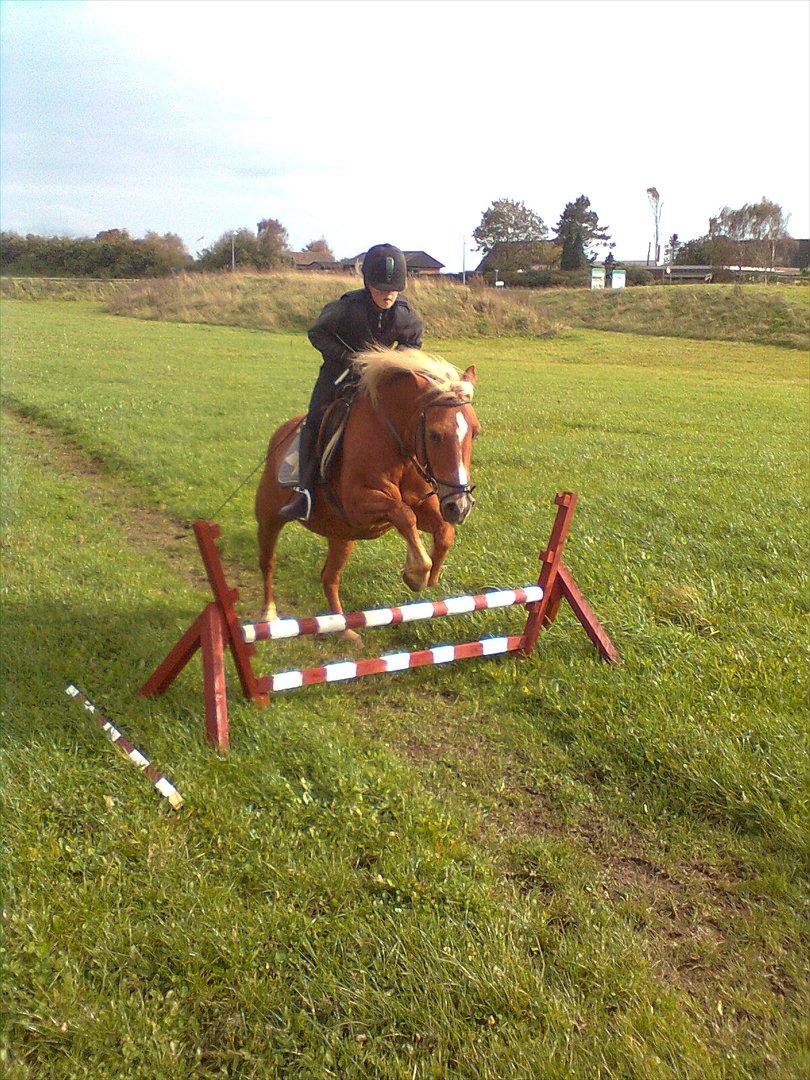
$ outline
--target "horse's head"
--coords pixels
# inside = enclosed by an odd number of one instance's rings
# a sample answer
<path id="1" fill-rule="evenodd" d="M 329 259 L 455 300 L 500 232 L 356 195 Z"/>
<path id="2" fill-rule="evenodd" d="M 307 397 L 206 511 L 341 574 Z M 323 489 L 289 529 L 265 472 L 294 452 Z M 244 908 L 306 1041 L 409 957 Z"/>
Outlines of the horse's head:
<path id="1" fill-rule="evenodd" d="M 472 365 L 462 373 L 439 357 L 414 349 L 374 349 L 354 357 L 355 370 L 359 373 L 360 387 L 369 397 L 395 442 L 402 458 L 410 459 L 425 480 L 432 485 L 439 500 L 442 517 L 454 526 L 464 521 L 475 504 L 470 481 L 472 442 L 481 429 L 472 402 L 477 370 Z"/>
<path id="2" fill-rule="evenodd" d="M 420 418 L 418 456 L 428 478 L 435 487 L 443 518 L 452 525 L 461 524 L 467 517 L 475 504 L 470 483 L 472 450 L 472 444 L 481 428 L 471 402 L 476 381 L 476 368 L 470 365 L 463 373 L 460 381 L 452 388 L 429 396 Z"/>

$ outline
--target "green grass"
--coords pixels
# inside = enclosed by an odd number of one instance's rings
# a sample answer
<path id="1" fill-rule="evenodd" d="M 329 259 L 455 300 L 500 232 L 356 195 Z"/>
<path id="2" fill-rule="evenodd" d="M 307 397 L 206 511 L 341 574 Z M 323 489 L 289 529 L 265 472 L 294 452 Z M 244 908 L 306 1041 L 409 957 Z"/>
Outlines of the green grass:
<path id="1" fill-rule="evenodd" d="M 566 327 L 581 327 L 618 332 L 708 340 L 743 341 L 802 349 L 810 348 L 810 290 L 805 286 L 650 286 L 619 290 L 486 288 L 475 279 L 466 287 L 450 280 L 425 278 L 410 280 L 407 291 L 433 337 L 551 337 Z M 264 274 L 194 274 L 126 282 L 109 282 L 5 277 L 0 280 L 0 295 L 12 299 L 106 300 L 109 312 L 148 319 L 228 325 L 276 331 L 306 331 L 324 305 L 342 291 L 358 287 L 358 277 L 279 272 Z"/>
<path id="2" fill-rule="evenodd" d="M 531 304 L 538 314 L 552 322 L 561 320 L 571 325 L 603 330 L 684 337 L 707 340 L 748 341 L 807 350 L 810 345 L 810 290 L 803 284 L 799 286 L 713 285 L 636 287 L 622 290 L 537 290 L 531 292 Z"/>
<path id="3" fill-rule="evenodd" d="M 126 289 L 132 285 L 132 279 L 122 279 L 106 280 L 77 278 L 22 277 L 3 275 L 0 279 L 0 296 L 6 299 L 37 301 L 41 300 L 78 301 L 104 301 L 110 299 L 116 292 Z"/>
<path id="4" fill-rule="evenodd" d="M 221 761 L 203 747 L 199 669 L 194 664 L 165 697 L 146 702 L 134 690 L 206 600 L 183 521 L 210 514 L 260 458 L 272 427 L 305 403 L 318 360 L 302 336 L 114 318 L 87 304 L 4 303 L 4 748 L 6 803 L 6 1068 L 11 1076 L 548 1077 L 793 1077 L 803 1072 L 806 973 L 805 782 L 806 372 L 800 354 L 783 349 L 574 331 L 552 340 L 442 341 L 444 356 L 480 367 L 477 408 L 484 427 L 473 467 L 479 505 L 457 537 L 438 596 L 533 580 L 560 487 L 582 491 L 567 561 L 626 657 L 621 669 L 600 664 L 570 616 L 562 616 L 531 659 L 469 663 L 282 696 L 261 714 L 239 700 L 231 674 L 232 755 Z M 176 781 L 187 807 L 172 815 L 63 691 L 78 681 Z M 403 600 L 401 542 L 392 537 L 360 546 L 344 577 L 349 607 Z M 285 611 L 320 611 L 319 541 L 292 528 L 282 539 L 278 586 Z M 258 605 L 250 483 L 217 515 L 246 614 Z M 496 613 L 366 635 L 365 656 L 510 628 L 517 614 Z M 335 654 L 334 642 L 290 642 L 262 655 L 268 671 Z"/>
<path id="5" fill-rule="evenodd" d="M 284 331 L 305 331 L 314 321 L 324 305 L 343 292 L 363 287 L 360 277 L 294 272 L 256 274 L 190 274 L 142 282 L 117 292 L 108 301 L 108 310 L 116 314 L 153 319 L 241 326 L 253 329 Z M 480 286 L 470 289 L 440 278 L 409 281 L 408 294 L 434 335 L 449 336 L 462 333 L 483 336 L 525 335 L 535 337 L 553 336 L 558 327 L 532 309 L 526 297 L 504 296 L 502 292 Z"/>

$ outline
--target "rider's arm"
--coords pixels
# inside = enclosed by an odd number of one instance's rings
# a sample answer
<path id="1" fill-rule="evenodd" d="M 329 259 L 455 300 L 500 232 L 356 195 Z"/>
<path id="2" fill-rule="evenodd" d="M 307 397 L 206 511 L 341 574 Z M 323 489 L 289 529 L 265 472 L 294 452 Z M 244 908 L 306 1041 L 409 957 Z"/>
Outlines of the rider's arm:
<path id="1" fill-rule="evenodd" d="M 311 343 L 323 356 L 325 361 L 343 367 L 347 367 L 353 354 L 347 343 L 341 339 L 341 329 L 345 314 L 341 300 L 336 300 L 326 305 L 318 318 L 308 332 L 308 336 Z"/>
<path id="2" fill-rule="evenodd" d="M 398 305 L 397 316 L 396 340 L 398 348 L 408 348 L 421 349 L 422 345 L 423 325 L 422 320 L 408 305 Z"/>

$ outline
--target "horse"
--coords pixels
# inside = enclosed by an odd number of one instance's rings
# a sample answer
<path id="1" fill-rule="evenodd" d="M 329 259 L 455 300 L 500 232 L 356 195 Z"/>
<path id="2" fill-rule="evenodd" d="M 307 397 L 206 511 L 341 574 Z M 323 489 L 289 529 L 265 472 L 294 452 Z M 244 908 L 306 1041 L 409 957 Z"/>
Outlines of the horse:
<path id="1" fill-rule="evenodd" d="M 352 374 L 357 387 L 348 415 L 342 443 L 327 482 L 316 486 L 310 518 L 302 525 L 327 539 L 328 551 L 320 576 L 330 613 L 343 613 L 339 592 L 341 575 L 357 540 L 375 540 L 394 527 L 405 540 L 407 551 L 401 578 L 414 593 L 435 586 L 455 536 L 455 527 L 466 519 L 474 504 L 470 482 L 472 443 L 481 429 L 471 402 L 476 381 L 476 367 L 470 366 L 462 373 L 440 358 L 420 350 L 378 348 L 354 356 Z M 271 437 L 255 501 L 260 566 L 264 589 L 263 621 L 278 618 L 273 594 L 277 538 L 286 521 L 277 516 L 291 492 L 278 484 L 279 467 L 303 418 L 299 415 L 283 423 Z M 420 530 L 433 538 L 429 555 L 420 537 Z M 345 629 L 340 637 L 357 642 L 360 635 Z"/>

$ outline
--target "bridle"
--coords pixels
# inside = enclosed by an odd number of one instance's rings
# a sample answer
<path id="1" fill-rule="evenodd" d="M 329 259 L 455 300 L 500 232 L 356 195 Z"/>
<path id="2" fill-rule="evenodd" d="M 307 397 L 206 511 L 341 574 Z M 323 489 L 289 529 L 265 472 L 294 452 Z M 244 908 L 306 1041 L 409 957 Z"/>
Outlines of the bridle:
<path id="1" fill-rule="evenodd" d="M 466 400 L 447 397 L 444 391 L 436 390 L 433 394 L 428 396 L 419 413 L 416 425 L 416 445 L 413 450 L 409 449 L 380 404 L 375 405 L 375 410 L 387 427 L 402 458 L 412 464 L 431 489 L 416 506 L 420 506 L 435 494 L 442 510 L 446 501 L 461 495 L 469 496 L 473 506 L 475 501 L 472 495 L 476 485 L 461 484 L 441 479 L 435 475 L 428 453 L 426 415 L 428 409 L 437 407 L 462 408 L 470 402 Z"/>

